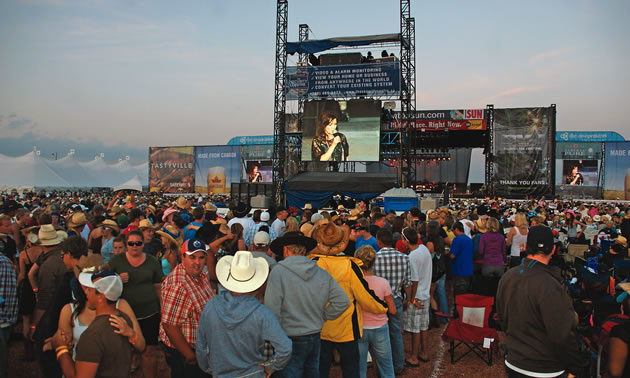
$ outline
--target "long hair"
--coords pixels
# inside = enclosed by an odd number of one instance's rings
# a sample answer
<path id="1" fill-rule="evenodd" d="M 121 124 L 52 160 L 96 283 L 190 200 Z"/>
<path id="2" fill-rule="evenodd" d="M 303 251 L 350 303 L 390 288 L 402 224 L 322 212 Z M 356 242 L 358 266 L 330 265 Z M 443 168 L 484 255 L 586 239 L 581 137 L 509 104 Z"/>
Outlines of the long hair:
<path id="1" fill-rule="evenodd" d="M 324 111 L 320 116 L 317 125 L 317 127 L 315 135 L 316 138 L 321 136 L 324 135 L 326 126 L 328 126 L 332 121 L 333 120 L 337 120 L 338 118 L 334 111 Z"/>
<path id="2" fill-rule="evenodd" d="M 444 240 L 440 234 L 440 224 L 436 221 L 430 221 L 427 225 L 425 241 L 424 244 L 427 244 L 428 242 L 432 242 L 434 247 L 434 252 L 439 256 L 444 253 Z"/>

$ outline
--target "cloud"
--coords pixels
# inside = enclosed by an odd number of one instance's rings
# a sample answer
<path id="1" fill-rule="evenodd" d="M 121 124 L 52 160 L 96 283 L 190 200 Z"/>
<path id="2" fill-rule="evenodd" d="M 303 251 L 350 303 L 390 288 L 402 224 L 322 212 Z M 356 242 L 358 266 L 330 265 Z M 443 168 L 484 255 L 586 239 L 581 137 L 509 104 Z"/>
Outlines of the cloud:
<path id="1" fill-rule="evenodd" d="M 0 134 L 4 138 L 18 138 L 29 132 L 34 132 L 37 126 L 37 123 L 29 119 L 19 117 L 13 113 L 6 116 L 0 113 Z"/>
<path id="2" fill-rule="evenodd" d="M 534 85 L 536 86 L 522 87 L 515 87 L 507 89 L 495 94 L 485 98 L 480 102 L 488 104 L 497 102 L 499 99 L 515 95 L 535 92 L 539 92 L 545 89 L 545 86 L 541 85 Z"/>
<path id="3" fill-rule="evenodd" d="M 573 47 L 565 47 L 567 48 L 562 48 L 540 53 L 529 58 L 529 63 L 532 64 L 536 64 L 549 58 L 551 58 L 559 56 L 566 54 L 575 50 L 575 48 Z"/>

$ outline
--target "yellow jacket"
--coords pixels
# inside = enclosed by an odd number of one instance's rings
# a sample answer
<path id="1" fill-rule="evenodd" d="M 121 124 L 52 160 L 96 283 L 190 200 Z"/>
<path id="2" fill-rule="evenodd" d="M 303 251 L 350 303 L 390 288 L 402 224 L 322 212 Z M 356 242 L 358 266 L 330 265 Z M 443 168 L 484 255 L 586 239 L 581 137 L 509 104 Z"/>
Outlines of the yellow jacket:
<path id="1" fill-rule="evenodd" d="M 325 321 L 320 335 L 320 339 L 335 342 L 347 342 L 360 339 L 362 335 L 362 309 L 374 313 L 381 314 L 387 312 L 387 305 L 370 289 L 361 269 L 362 262 L 354 257 L 344 256 L 332 256 L 315 254 L 308 256 L 317 262 L 318 266 L 325 270 L 333 277 L 346 293 L 350 301 L 350 306 L 337 319 Z"/>

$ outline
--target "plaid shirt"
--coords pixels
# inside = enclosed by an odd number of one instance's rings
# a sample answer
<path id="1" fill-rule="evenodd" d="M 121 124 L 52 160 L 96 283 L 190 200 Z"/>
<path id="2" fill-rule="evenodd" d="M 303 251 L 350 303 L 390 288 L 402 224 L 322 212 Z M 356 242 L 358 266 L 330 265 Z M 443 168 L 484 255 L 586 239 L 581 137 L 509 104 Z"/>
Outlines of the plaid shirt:
<path id="1" fill-rule="evenodd" d="M 262 221 L 257 224 L 254 224 L 246 230 L 244 232 L 244 238 L 245 244 L 248 248 L 253 242 L 255 235 L 259 230 L 263 226 L 268 226 L 269 230 L 270 242 L 271 242 L 277 238 L 277 235 L 275 231 L 267 222 Z"/>
<path id="2" fill-rule="evenodd" d="M 161 285 L 161 321 L 159 331 L 160 338 L 168 347 L 175 348 L 170 341 L 163 327 L 163 323 L 177 326 L 181 331 L 185 339 L 193 349 L 195 348 L 198 323 L 205 304 L 214 296 L 207 274 L 203 273 L 196 279 L 186 273 L 183 264 L 179 264 L 166 278 Z"/>
<path id="3" fill-rule="evenodd" d="M 394 298 L 402 298 L 401 289 L 404 287 L 411 286 L 409 257 L 393 248 L 388 247 L 384 247 L 377 252 L 375 262 L 373 267 L 373 271 L 375 275 L 386 279 L 389 283 L 392 290 L 392 294 Z"/>
<path id="4" fill-rule="evenodd" d="M 5 323 L 10 323 L 14 324 L 17 323 L 18 317 L 18 303 L 16 277 L 16 273 L 9 259 L 5 255 L 0 253 L 0 297 L 5 301 L 0 306 L 0 324 Z"/>

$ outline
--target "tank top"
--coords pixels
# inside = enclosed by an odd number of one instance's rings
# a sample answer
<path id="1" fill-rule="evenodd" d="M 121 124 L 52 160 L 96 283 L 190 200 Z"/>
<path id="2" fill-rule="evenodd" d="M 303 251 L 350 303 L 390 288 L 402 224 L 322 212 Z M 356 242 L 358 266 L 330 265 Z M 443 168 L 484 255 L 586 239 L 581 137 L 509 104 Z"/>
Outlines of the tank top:
<path id="1" fill-rule="evenodd" d="M 514 227 L 515 233 L 515 234 L 512 239 L 511 250 L 511 256 L 520 256 L 521 250 L 525 250 L 527 241 L 527 234 L 521 235 L 518 227 Z"/>
<path id="2" fill-rule="evenodd" d="M 70 303 L 72 315 L 73 323 L 72 334 L 73 332 L 73 359 L 76 358 L 76 348 L 78 344 L 79 339 L 82 334 L 90 325 L 84 325 L 80 322 L 78 318 L 79 314 L 74 313 L 76 308 L 74 303 Z M 118 309 L 119 299 L 116 303 L 116 309 Z"/>

